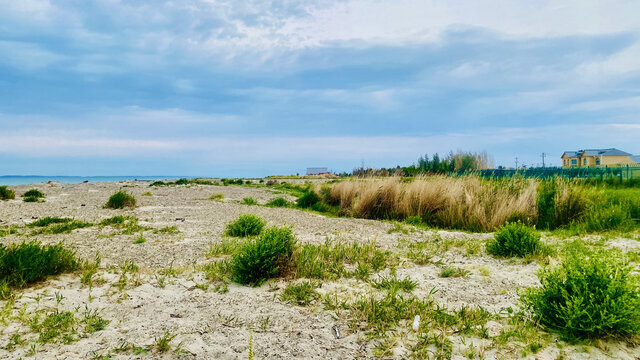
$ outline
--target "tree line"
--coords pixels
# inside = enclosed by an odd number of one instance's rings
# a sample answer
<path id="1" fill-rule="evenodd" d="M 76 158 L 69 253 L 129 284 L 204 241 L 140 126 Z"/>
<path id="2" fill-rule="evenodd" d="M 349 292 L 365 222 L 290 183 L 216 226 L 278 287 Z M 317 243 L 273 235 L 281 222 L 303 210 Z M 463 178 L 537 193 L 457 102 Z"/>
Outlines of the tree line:
<path id="1" fill-rule="evenodd" d="M 488 169 L 493 167 L 493 158 L 484 151 L 477 153 L 459 151 L 455 153 L 451 152 L 442 159 L 437 152 L 430 157 L 428 153 L 419 157 L 417 163 L 407 166 L 402 167 L 398 165 L 394 168 L 383 168 L 379 169 L 359 167 L 353 170 L 351 176 L 414 176 L 422 174 L 443 174 L 451 172 L 466 171 L 470 171 L 482 169 Z"/>

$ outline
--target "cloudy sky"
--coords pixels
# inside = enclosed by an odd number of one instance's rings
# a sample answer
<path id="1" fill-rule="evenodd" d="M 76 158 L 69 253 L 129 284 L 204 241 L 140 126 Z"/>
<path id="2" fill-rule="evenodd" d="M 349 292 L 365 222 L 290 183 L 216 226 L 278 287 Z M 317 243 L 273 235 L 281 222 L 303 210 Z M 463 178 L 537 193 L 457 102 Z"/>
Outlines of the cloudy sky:
<path id="1" fill-rule="evenodd" d="M 640 155 L 640 0 L 516 1 L 512 0 L 372 1 L 229 1 L 207 0 L 152 1 L 84 0 L 0 0 L 0 174 L 253 176 L 303 172 L 307 166 L 325 166 L 340 172 L 361 165 L 384 167 L 411 164 L 423 153 L 485 150 L 494 156 L 497 165 L 513 166 L 516 155 L 521 163 L 536 166 L 543 151 L 551 164 L 559 165 L 562 150 L 613 146 Z"/>

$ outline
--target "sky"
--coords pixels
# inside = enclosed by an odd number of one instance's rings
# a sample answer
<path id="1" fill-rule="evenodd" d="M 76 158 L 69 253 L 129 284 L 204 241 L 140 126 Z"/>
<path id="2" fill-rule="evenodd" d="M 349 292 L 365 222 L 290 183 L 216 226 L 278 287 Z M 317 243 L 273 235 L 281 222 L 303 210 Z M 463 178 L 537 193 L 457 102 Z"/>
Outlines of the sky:
<path id="1" fill-rule="evenodd" d="M 0 175 L 164 175 L 232 177 L 303 173 L 307 167 L 326 167 L 335 171 L 349 171 L 358 166 L 389 167 L 414 163 L 420 155 L 455 151 L 488 152 L 499 165 L 539 165 L 545 152 L 547 165 L 559 165 L 563 150 L 614 147 L 640 155 L 640 1 L 542 0 L 343 1 L 93 0 L 0 0 Z"/>

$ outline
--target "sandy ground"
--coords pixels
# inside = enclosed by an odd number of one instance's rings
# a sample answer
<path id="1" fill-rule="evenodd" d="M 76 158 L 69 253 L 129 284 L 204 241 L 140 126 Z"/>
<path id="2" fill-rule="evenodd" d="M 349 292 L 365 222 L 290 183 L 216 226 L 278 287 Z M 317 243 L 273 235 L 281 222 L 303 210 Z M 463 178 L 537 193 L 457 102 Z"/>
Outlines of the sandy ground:
<path id="1" fill-rule="evenodd" d="M 137 235 L 111 234 L 112 230 L 95 226 L 57 235 L 40 235 L 33 237 L 45 243 L 63 242 L 83 259 L 93 259 L 98 252 L 102 260 L 101 268 L 95 276 L 99 281 L 91 288 L 82 285 L 78 274 L 66 274 L 35 285 L 22 291 L 10 310 L 15 314 L 19 311 L 97 309 L 103 318 L 110 322 L 105 329 L 68 344 L 38 344 L 34 350 L 28 345 L 0 350 L 0 358 L 78 359 L 91 358 L 152 358 L 229 359 L 248 358 L 250 335 L 256 359 L 338 359 L 373 358 L 374 341 L 367 340 L 362 333 L 351 331 L 335 312 L 323 310 L 322 306 L 301 307 L 282 302 L 276 296 L 286 284 L 283 280 L 273 280 L 257 288 L 229 284 L 227 293 L 218 293 L 211 285 L 206 291 L 196 286 L 207 282 L 198 266 L 209 262 L 205 255 L 213 243 L 220 241 L 225 225 L 242 213 L 251 212 L 259 215 L 271 225 L 292 225 L 300 243 L 322 244 L 328 239 L 361 243 L 374 242 L 382 249 L 400 253 L 405 245 L 412 242 L 442 239 L 483 242 L 493 235 L 446 231 L 411 230 L 390 232 L 393 223 L 360 219 L 333 218 L 299 210 L 240 205 L 241 198 L 249 196 L 263 203 L 276 196 L 284 196 L 269 189 L 232 186 L 149 187 L 145 182 L 87 184 L 46 184 L 12 187 L 16 192 L 16 200 L 0 202 L 0 225 L 24 225 L 44 216 L 69 217 L 95 223 L 115 215 L 131 215 L 140 219 L 140 224 L 156 229 L 171 226 L 178 227 L 178 234 L 145 232 L 146 243 L 132 244 Z M 484 255 L 467 255 L 464 250 L 455 247 L 438 255 L 435 263 L 419 266 L 404 260 L 397 270 L 399 277 L 408 276 L 420 284 L 413 294 L 424 298 L 433 289 L 438 289 L 433 298 L 441 305 L 453 309 L 464 305 L 481 306 L 492 314 L 518 307 L 518 290 L 540 284 L 536 275 L 539 264 L 497 259 Z M 611 342 L 592 346 L 550 345 L 527 358 L 552 359 L 559 357 L 580 359 L 601 358 L 640 359 L 640 349 L 627 344 Z M 133 210 L 111 210 L 102 208 L 109 196 L 121 188 L 133 193 L 139 205 Z M 137 355 L 132 350 L 117 352 L 118 348 L 128 344 L 143 346 L 152 344 L 166 332 L 175 337 L 171 341 L 172 350 L 162 353 L 153 350 Z M 4 347 L 17 332 L 26 340 L 36 338 L 22 322 L 10 320 L 1 325 L 0 346 Z M 352 292 L 367 291 L 360 282 L 349 278 L 322 285 L 321 291 Z M 129 258 L 141 268 L 137 274 L 131 274 L 123 290 L 116 287 L 121 275 L 117 267 Z M 45 203 L 24 203 L 19 196 L 29 188 L 38 188 L 47 195 Z M 466 269 L 470 272 L 466 277 L 442 278 L 439 274 L 443 263 Z M 483 358 L 521 358 L 520 350 L 486 351 Z M 637 249 L 637 240 L 612 239 L 612 246 Z M 25 236 L 9 235 L 0 240 L 4 243 L 26 240 Z M 408 358 L 409 354 L 400 347 L 389 358 Z M 203 200 L 215 193 L 224 194 L 224 201 Z M 492 321 L 489 333 L 499 333 L 501 325 Z M 456 345 L 453 358 L 464 358 L 460 346 Z M 172 276 L 161 276 L 168 268 L 177 270 Z M 149 190 L 154 196 L 142 196 Z M 471 344 L 483 347 L 472 339 Z"/>

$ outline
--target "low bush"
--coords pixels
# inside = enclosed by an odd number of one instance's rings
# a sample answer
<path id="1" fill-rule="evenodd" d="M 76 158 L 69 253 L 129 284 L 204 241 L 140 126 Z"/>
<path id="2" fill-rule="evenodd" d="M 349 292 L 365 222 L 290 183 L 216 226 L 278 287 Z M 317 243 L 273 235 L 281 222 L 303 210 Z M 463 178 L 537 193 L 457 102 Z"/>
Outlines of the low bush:
<path id="1" fill-rule="evenodd" d="M 23 202 L 38 202 L 41 200 L 37 197 L 29 196 L 23 198 Z"/>
<path id="2" fill-rule="evenodd" d="M 76 270 L 78 266 L 78 262 L 73 251 L 64 248 L 62 244 L 52 245 L 43 245 L 38 242 L 33 241 L 5 246 L 0 244 L 0 283 L 15 287 L 21 288 L 31 283 L 45 279 L 47 276 L 61 274 L 59 273 Z"/>
<path id="3" fill-rule="evenodd" d="M 539 274 L 541 288 L 530 288 L 522 297 L 522 301 L 542 327 L 559 333 L 563 339 L 570 341 L 590 338 L 629 337 L 640 333 L 640 278 L 630 265 L 615 254 L 603 251 L 593 252 L 580 245 L 574 245 L 565 259 L 556 267 L 542 269 Z"/>
<path id="4" fill-rule="evenodd" d="M 241 203 L 245 205 L 257 205 L 258 203 L 254 198 L 250 197 L 244 197 Z"/>
<path id="5" fill-rule="evenodd" d="M 118 191 L 111 196 L 105 205 L 105 208 L 120 209 L 127 207 L 132 208 L 136 206 L 136 199 L 130 194 L 124 191 Z"/>
<path id="6" fill-rule="evenodd" d="M 293 203 L 289 201 L 282 197 L 277 197 L 267 202 L 266 206 L 273 207 L 292 207 Z"/>
<path id="7" fill-rule="evenodd" d="M 260 234 L 263 228 L 266 223 L 263 219 L 258 216 L 254 214 L 242 214 L 234 221 L 228 224 L 225 229 L 225 235 L 236 237 L 240 237 L 255 236 Z"/>
<path id="8" fill-rule="evenodd" d="M 30 189 L 21 196 L 26 197 L 44 198 L 45 196 L 45 194 L 40 191 L 36 189 Z"/>
<path id="9" fill-rule="evenodd" d="M 185 178 L 181 178 L 174 182 L 176 183 L 173 184 L 178 185 L 187 185 L 189 184 L 189 180 Z"/>
<path id="10" fill-rule="evenodd" d="M 266 280 L 275 276 L 288 265 L 296 242 L 292 229 L 289 227 L 273 227 L 265 230 L 260 237 L 250 241 L 243 245 L 238 252 L 232 256 L 232 276 L 233 280 L 241 284 L 246 284 L 254 286 L 259 286 Z"/>
<path id="11" fill-rule="evenodd" d="M 543 249 L 543 245 L 540 241 L 540 236 L 534 228 L 527 226 L 520 222 L 508 223 L 498 229 L 495 233 L 494 239 L 489 241 L 486 246 L 487 252 L 497 256 L 512 257 L 510 256 L 524 257 L 530 255 L 539 254 Z"/>
<path id="12" fill-rule="evenodd" d="M 4 200 L 15 199 L 15 192 L 7 187 L 8 186 L 0 186 L 0 200 Z"/>
<path id="13" fill-rule="evenodd" d="M 320 202 L 320 197 L 313 191 L 308 191 L 298 198 L 297 202 L 297 206 L 303 208 L 310 208 Z"/>

